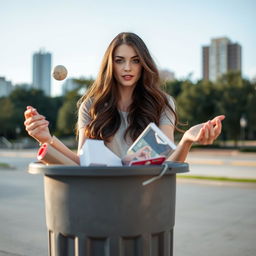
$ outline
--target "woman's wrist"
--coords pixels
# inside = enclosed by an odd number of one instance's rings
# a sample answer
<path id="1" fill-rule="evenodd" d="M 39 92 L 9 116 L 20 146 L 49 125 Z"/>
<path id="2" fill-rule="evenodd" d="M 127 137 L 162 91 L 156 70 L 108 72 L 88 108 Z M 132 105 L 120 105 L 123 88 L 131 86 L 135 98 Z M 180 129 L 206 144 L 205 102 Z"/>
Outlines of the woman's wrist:
<path id="1" fill-rule="evenodd" d="M 193 144 L 193 141 L 190 140 L 184 136 L 183 136 L 179 143 L 180 146 L 187 147 L 190 149 Z"/>
<path id="2" fill-rule="evenodd" d="M 53 136 L 50 135 L 49 138 L 45 139 L 47 140 L 39 141 L 38 139 L 39 145 L 45 144 L 43 143 L 53 144 Z"/>

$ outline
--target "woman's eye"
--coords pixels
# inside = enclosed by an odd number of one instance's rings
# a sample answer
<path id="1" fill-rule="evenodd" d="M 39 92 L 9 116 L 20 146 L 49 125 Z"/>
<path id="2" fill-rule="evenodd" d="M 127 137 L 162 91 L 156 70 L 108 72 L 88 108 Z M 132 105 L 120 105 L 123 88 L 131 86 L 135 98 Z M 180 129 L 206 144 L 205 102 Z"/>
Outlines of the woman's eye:
<path id="1" fill-rule="evenodd" d="M 115 62 L 118 63 L 122 63 L 124 61 L 121 59 L 116 59 Z"/>
<path id="2" fill-rule="evenodd" d="M 139 62 L 140 64 L 140 60 L 138 59 L 134 59 L 133 62 L 134 63 L 138 64 Z"/>

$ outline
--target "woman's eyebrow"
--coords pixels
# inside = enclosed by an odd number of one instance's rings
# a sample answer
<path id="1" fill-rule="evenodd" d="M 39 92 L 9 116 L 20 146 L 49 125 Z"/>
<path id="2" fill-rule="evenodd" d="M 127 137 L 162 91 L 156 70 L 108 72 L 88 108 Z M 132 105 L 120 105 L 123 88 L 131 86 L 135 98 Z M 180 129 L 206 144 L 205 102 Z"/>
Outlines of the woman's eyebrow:
<path id="1" fill-rule="evenodd" d="M 122 59 L 126 57 L 121 56 L 117 56 L 119 55 L 113 57 L 118 58 L 122 58 Z M 136 55 L 132 57 L 131 58 L 131 59 L 139 57 L 140 56 Z"/>

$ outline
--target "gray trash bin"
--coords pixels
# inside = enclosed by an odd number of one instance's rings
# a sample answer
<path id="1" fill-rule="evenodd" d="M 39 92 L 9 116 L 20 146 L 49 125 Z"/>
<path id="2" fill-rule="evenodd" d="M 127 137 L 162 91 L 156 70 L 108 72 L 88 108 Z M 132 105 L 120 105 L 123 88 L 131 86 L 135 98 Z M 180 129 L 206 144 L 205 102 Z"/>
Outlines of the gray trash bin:
<path id="1" fill-rule="evenodd" d="M 169 162 L 167 171 L 163 177 L 145 186 L 142 186 L 142 182 L 160 174 L 163 166 L 102 167 L 58 166 L 46 166 L 39 163 L 30 163 L 29 172 L 34 174 L 39 173 L 44 174 L 44 182 L 46 217 L 49 242 L 49 256 L 165 256 L 173 255 L 173 231 L 175 216 L 176 173 L 188 172 L 188 164 L 182 163 Z"/>

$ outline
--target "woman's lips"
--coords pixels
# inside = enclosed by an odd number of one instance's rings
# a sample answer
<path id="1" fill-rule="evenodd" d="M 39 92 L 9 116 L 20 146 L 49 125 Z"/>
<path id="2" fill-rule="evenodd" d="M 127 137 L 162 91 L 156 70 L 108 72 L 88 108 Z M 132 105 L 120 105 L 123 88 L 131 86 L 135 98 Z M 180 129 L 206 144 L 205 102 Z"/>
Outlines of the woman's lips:
<path id="1" fill-rule="evenodd" d="M 124 80 L 128 81 L 132 79 L 134 77 L 131 75 L 125 75 L 123 76 L 122 76 Z"/>

